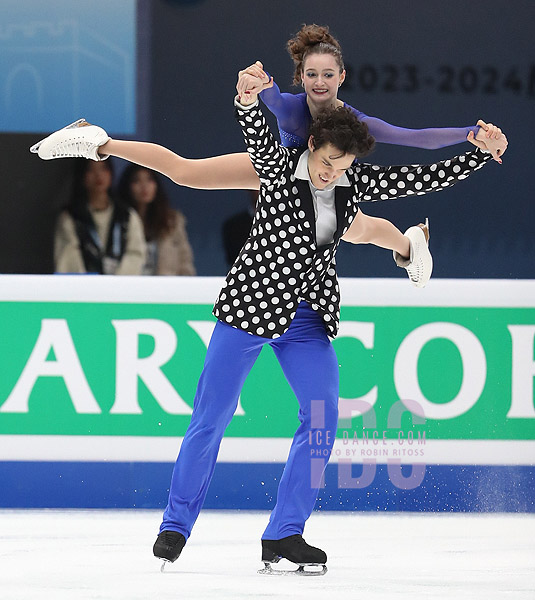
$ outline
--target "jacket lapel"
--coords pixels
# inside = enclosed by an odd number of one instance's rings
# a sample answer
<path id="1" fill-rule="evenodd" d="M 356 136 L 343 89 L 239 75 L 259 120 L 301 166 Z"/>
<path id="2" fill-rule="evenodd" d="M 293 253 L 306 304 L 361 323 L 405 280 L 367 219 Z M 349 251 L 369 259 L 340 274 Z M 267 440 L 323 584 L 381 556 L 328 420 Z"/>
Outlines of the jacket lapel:
<path id="1" fill-rule="evenodd" d="M 335 189 L 335 205 L 337 221 L 337 226 L 334 238 L 335 244 L 344 233 L 344 229 L 347 223 L 347 209 L 352 197 L 353 187 L 347 187 L 337 186 Z"/>
<path id="2" fill-rule="evenodd" d="M 301 207 L 305 214 L 306 221 L 308 221 L 310 232 L 313 240 L 316 241 L 315 215 L 311 191 L 308 181 L 297 179 L 295 179 L 295 184 L 298 190 L 298 196 L 301 201 Z"/>

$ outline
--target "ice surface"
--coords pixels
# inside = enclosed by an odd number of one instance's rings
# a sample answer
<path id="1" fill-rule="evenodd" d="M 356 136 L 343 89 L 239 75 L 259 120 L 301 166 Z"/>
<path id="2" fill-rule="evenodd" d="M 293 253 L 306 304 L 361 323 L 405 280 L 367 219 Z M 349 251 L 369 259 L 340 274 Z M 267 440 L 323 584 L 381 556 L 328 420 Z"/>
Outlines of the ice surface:
<path id="1" fill-rule="evenodd" d="M 160 562 L 151 555 L 161 516 L 160 511 L 20 511 L 0 510 L 0 596 L 2 600 L 63 599 L 75 600 L 118 599 L 132 600 L 278 598 L 321 600 L 362 598 L 366 600 L 393 599 L 535 599 L 535 515 L 503 515 L 314 513 L 306 526 L 305 539 L 327 551 L 329 572 L 323 577 L 280 577 L 259 575 L 260 538 L 267 521 L 268 513 L 203 511 L 181 557 L 162 574 L 159 570 Z"/>

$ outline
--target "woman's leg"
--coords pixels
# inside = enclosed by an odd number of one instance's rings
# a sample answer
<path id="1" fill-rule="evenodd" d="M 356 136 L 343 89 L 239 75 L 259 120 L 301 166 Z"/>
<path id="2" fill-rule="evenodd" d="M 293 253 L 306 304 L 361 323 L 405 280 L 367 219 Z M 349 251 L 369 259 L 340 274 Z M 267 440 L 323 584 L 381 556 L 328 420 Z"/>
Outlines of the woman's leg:
<path id="1" fill-rule="evenodd" d="M 168 501 L 160 531 L 178 531 L 187 539 L 202 507 L 213 473 L 222 437 L 234 414 L 243 384 L 262 347 L 269 340 L 249 334 L 218 321 L 214 330 L 207 352 L 203 370 L 198 384 L 191 421 L 183 441 L 173 472 Z"/>
<path id="2" fill-rule="evenodd" d="M 394 250 L 403 257 L 408 258 L 410 253 L 410 246 L 409 239 L 401 233 L 401 231 L 390 222 L 384 219 L 375 217 L 367 216 L 359 209 L 350 227 L 342 239 L 345 241 L 356 244 L 372 244 L 384 248 Z"/>
<path id="3" fill-rule="evenodd" d="M 338 363 L 334 349 L 327 336 L 321 317 L 303 302 L 299 308 L 290 328 L 279 338 L 271 344 L 284 373 L 298 400 L 300 425 L 296 432 L 278 489 L 276 505 L 271 514 L 269 523 L 262 537 L 263 540 L 277 540 L 303 532 L 304 526 L 313 509 L 325 466 L 328 462 L 337 429 L 339 388 Z"/>
<path id="4" fill-rule="evenodd" d="M 429 240 L 429 225 L 426 218 L 426 223 L 411 227 L 403 234 L 390 222 L 384 219 L 366 216 L 359 209 L 354 220 L 342 239 L 355 244 L 364 243 L 370 243 L 383 248 L 392 249 L 395 262 L 398 266 L 406 269 L 409 278 L 415 287 L 425 287 L 431 276 L 433 267 L 433 260 L 428 246 Z"/>
<path id="5" fill-rule="evenodd" d="M 247 153 L 236 153 L 202 159 L 188 159 L 180 156 L 168 149 L 159 145 L 147 142 L 129 141 L 111 139 L 99 148 L 99 154 L 115 156 L 157 171 L 168 177 L 177 184 L 198 189 L 244 189 L 259 190 L 259 180 Z"/>

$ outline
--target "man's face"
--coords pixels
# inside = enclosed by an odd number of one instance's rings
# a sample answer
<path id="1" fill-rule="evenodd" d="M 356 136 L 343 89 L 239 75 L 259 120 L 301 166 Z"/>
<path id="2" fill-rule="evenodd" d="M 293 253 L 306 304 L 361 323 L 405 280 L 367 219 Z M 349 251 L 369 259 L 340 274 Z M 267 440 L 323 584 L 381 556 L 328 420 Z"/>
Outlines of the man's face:
<path id="1" fill-rule="evenodd" d="M 331 144 L 324 145 L 314 150 L 313 138 L 310 136 L 308 144 L 310 152 L 308 159 L 308 171 L 313 185 L 318 189 L 323 189 L 341 176 L 352 164 L 356 157 L 355 155 L 345 154 Z"/>

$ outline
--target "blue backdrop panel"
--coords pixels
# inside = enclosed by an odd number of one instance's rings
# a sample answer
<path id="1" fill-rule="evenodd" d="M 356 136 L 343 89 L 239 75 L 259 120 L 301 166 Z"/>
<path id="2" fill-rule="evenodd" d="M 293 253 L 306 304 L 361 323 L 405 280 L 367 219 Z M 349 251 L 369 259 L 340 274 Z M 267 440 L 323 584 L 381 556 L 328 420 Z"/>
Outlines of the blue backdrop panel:
<path id="1" fill-rule="evenodd" d="M 50 3 L 39 0 L 3 0 L 0 6 L 0 132 L 33 132 L 54 130 L 82 116 L 117 133 L 134 133 L 136 109 L 136 0 L 93 0 L 89 1 L 56 0 Z"/>

